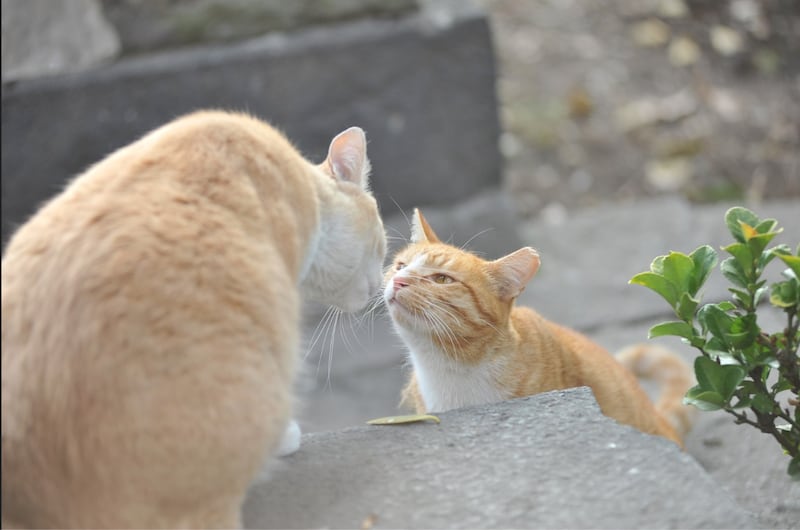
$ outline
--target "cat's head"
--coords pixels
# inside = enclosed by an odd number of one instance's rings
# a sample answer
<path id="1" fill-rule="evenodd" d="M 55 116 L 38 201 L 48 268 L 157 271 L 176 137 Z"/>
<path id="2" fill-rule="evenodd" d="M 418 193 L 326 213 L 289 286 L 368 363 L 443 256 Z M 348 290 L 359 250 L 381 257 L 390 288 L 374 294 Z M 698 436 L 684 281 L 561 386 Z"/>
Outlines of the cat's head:
<path id="1" fill-rule="evenodd" d="M 415 209 L 412 230 L 411 244 L 398 252 L 385 275 L 384 300 L 394 323 L 404 338 L 421 338 L 430 339 L 444 350 L 456 354 L 473 340 L 507 329 L 509 316 L 514 301 L 537 271 L 540 264 L 538 253 L 530 247 L 525 247 L 495 261 L 487 261 L 469 252 L 441 242 L 420 212 Z"/>
<path id="2" fill-rule="evenodd" d="M 314 245 L 313 259 L 307 265 L 301 286 L 306 297 L 348 312 L 356 311 L 364 307 L 374 295 L 378 294 L 382 281 L 383 267 L 386 251 L 386 237 L 376 202 L 369 188 L 370 163 L 366 151 L 366 136 L 359 127 L 351 127 L 338 135 L 331 141 L 327 159 L 315 169 L 323 175 L 318 190 L 320 198 L 320 229 Z"/>

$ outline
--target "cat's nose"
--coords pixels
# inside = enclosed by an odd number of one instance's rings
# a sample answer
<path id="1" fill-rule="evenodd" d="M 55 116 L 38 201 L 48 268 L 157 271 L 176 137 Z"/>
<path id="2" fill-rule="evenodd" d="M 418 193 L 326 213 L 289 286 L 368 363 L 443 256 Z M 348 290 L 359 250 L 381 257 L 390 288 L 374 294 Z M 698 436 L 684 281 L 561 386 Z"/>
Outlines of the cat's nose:
<path id="1" fill-rule="evenodd" d="M 393 283 L 395 291 L 399 290 L 400 288 L 408 286 L 409 284 L 406 278 L 399 277 L 395 277 L 394 279 L 393 277 Z"/>

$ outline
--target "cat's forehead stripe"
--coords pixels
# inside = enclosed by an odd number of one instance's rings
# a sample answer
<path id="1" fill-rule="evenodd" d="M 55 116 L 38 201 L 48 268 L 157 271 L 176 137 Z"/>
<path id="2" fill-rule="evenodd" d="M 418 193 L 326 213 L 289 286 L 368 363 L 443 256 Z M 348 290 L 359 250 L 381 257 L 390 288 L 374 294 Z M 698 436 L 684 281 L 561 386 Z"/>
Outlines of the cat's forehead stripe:
<path id="1" fill-rule="evenodd" d="M 434 250 L 433 249 L 422 252 L 413 259 L 411 264 L 414 265 L 435 268 L 452 268 L 455 263 L 455 257 L 450 253 Z"/>

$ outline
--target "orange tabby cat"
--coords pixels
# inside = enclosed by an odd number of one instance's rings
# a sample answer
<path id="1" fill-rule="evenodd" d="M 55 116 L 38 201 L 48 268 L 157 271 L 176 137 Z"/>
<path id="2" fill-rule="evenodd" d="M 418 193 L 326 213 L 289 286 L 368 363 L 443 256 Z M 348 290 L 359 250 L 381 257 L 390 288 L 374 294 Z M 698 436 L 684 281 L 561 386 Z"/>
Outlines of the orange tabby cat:
<path id="1" fill-rule="evenodd" d="M 604 414 L 649 433 L 658 434 L 681 444 L 681 438 L 690 425 L 688 408 L 682 405 L 681 398 L 692 383 L 691 370 L 681 359 L 665 350 L 636 347 L 623 352 L 622 361 L 637 372 L 655 374 L 661 379 L 664 399 L 655 408 L 632 373 L 599 346 L 577 332 L 547 321 L 532 309 L 514 306 L 514 301 L 538 270 L 540 262 L 537 252 L 528 246 L 495 261 L 486 261 L 472 254 L 441 242 L 420 213 L 415 210 L 411 244 L 395 256 L 394 265 L 385 276 L 384 298 L 397 331 L 409 349 L 413 372 L 403 395 L 403 401 L 415 407 L 417 412 L 439 411 L 585 385 L 591 387 Z"/>
<path id="2" fill-rule="evenodd" d="M 292 383 L 298 348 L 300 294 L 349 311 L 360 309 L 380 285 L 386 242 L 377 206 L 366 184 L 369 170 L 364 132 L 351 127 L 332 140 L 327 159 L 320 165 L 309 164 L 278 131 L 253 117 L 222 112 L 198 112 L 165 125 L 91 167 L 19 229 L 8 246 L 2 261 L 2 514 L 4 526 L 141 528 L 238 527 L 245 491 L 261 466 L 276 450 L 290 419 Z"/>

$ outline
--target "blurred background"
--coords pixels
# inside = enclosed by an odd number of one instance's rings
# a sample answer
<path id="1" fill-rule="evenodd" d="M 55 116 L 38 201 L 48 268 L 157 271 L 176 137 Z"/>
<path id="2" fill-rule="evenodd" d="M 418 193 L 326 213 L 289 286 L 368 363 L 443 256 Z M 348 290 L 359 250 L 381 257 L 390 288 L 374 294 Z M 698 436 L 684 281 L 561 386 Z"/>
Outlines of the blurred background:
<path id="1" fill-rule="evenodd" d="M 558 222 L 573 208 L 660 194 L 677 194 L 697 203 L 800 196 L 800 4 L 795 0 L 610 0 L 605 2 L 498 0 L 149 0 L 2 0 L 3 128 L 11 133 L 3 143 L 3 190 L 38 200 L 95 159 L 174 116 L 197 107 L 216 106 L 250 110 L 282 126 L 309 156 L 322 156 L 326 138 L 353 122 L 370 132 L 382 205 L 393 205 L 388 194 L 403 207 L 464 199 L 483 188 L 501 185 L 512 193 L 514 210 L 523 217 L 542 216 Z M 7 222 L 17 222 L 31 211 L 4 200 L 3 239 L 7 238 Z M 25 151 L 47 146 L 48 156 L 33 163 Z M 20 189 L 6 179 L 23 177 L 29 181 Z M 429 184 L 440 177 L 449 181 L 448 189 Z"/>
<path id="2" fill-rule="evenodd" d="M 763 216 L 775 216 L 787 230 L 779 242 L 797 246 L 800 223 L 800 3 L 796 0 L 148 0 L 2 0 L 2 243 L 46 199 L 93 162 L 182 113 L 212 107 L 249 111 L 281 128 L 311 160 L 322 160 L 331 136 L 354 124 L 367 130 L 374 187 L 394 249 L 409 234 L 404 212 L 420 205 L 439 236 L 494 258 L 527 244 L 539 248 L 544 267 L 520 300 L 551 318 L 585 332 L 611 350 L 646 339 L 648 327 L 669 317 L 659 301 L 626 282 L 660 253 L 728 242 L 721 216 L 731 203 L 750 206 Z M 405 374 L 403 346 L 380 311 L 336 322 L 310 307 L 305 329 L 302 427 L 306 432 L 340 428 L 394 413 Z M 734 425 L 725 415 L 705 414 L 687 443 L 689 453 L 771 527 L 796 527 L 800 517 L 800 491 L 783 483 L 785 463 L 767 438 Z M 711 284 L 706 298 L 713 300 L 727 295 L 723 283 Z M 774 313 L 762 325 L 780 327 L 780 314 Z"/>

